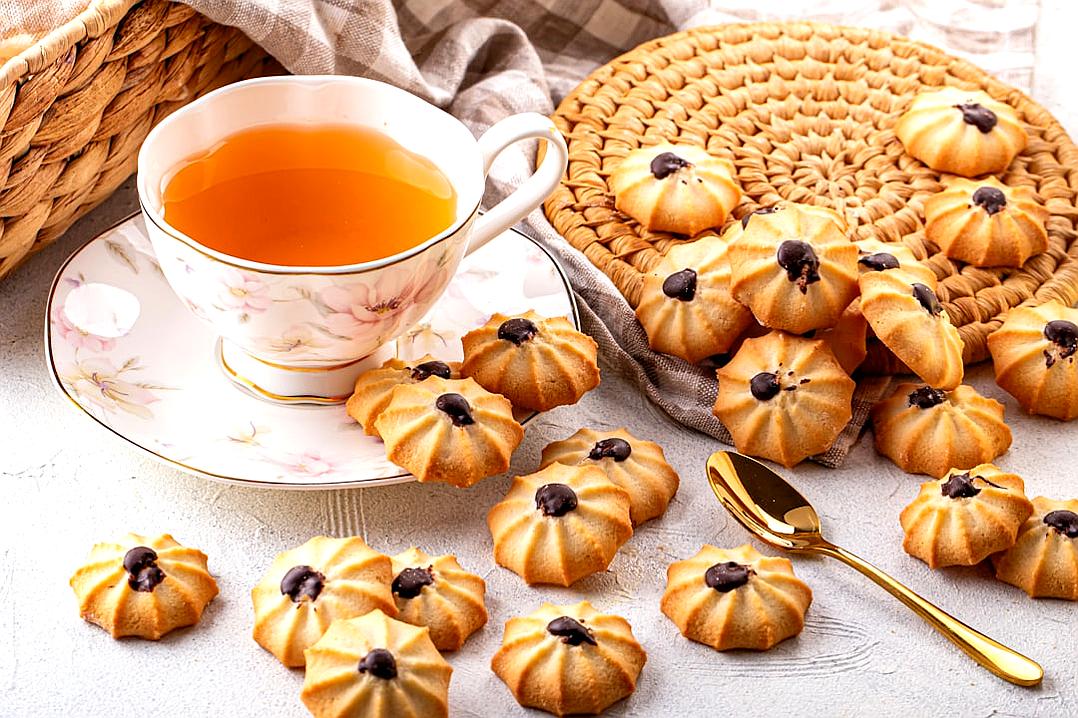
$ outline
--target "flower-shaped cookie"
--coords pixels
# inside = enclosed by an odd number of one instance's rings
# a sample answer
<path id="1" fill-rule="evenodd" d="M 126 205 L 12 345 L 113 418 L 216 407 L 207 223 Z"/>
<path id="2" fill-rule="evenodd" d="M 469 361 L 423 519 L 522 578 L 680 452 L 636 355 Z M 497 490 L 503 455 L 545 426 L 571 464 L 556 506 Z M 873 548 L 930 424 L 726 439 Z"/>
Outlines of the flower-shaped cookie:
<path id="1" fill-rule="evenodd" d="M 369 370 L 360 375 L 356 381 L 353 395 L 346 402 L 346 412 L 360 424 L 368 435 L 378 436 L 374 421 L 389 404 L 393 391 L 398 385 L 418 383 L 434 375 L 443 379 L 460 379 L 460 362 L 445 362 L 428 355 L 413 361 L 404 361 L 396 358 L 386 361 L 380 368 Z"/>
<path id="2" fill-rule="evenodd" d="M 1022 589 L 1033 598 L 1047 597 L 1078 601 L 1078 499 L 1066 500 L 1054 500 L 1038 496 L 1032 500 L 1033 513 L 1021 528 L 1014 546 L 1004 553 L 992 557 L 998 579 Z"/>
<path id="3" fill-rule="evenodd" d="M 432 557 L 415 547 L 392 557 L 394 578 L 391 587 L 399 612 L 397 618 L 408 623 L 429 628 L 431 640 L 440 651 L 454 651 L 460 649 L 468 637 L 486 623 L 488 618 L 485 606 L 485 583 L 482 578 L 463 569 L 454 556 L 446 555 Z"/>

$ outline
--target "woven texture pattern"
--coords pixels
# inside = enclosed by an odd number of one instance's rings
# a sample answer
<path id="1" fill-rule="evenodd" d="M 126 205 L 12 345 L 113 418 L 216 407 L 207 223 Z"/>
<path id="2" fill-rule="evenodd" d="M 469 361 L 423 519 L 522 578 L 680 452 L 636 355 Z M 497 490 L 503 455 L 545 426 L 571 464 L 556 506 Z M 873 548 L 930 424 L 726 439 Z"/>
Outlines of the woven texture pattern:
<path id="1" fill-rule="evenodd" d="M 643 275 L 679 237 L 650 232 L 614 208 L 607 182 L 610 172 L 632 148 L 665 140 L 698 145 L 734 161 L 745 197 L 735 216 L 784 200 L 828 206 L 847 216 L 854 237 L 906 243 L 941 279 L 940 297 L 964 339 L 967 364 L 988 358 L 986 340 L 1010 307 L 1057 299 L 1070 306 L 1078 299 L 1078 208 L 1078 150 L 1056 120 L 1038 104 L 969 63 L 929 46 L 883 32 L 810 23 L 757 23 L 691 30 L 646 43 L 594 72 L 559 105 L 554 119 L 570 145 L 568 176 L 544 206 L 547 217 L 562 235 L 608 276 L 634 307 L 638 301 Z M 942 188 L 940 175 L 905 153 L 892 128 L 917 92 L 944 85 L 983 90 L 1016 108 L 1030 138 L 1029 145 L 1002 177 L 1005 184 L 1031 186 L 1051 213 L 1048 252 L 1030 259 L 1022 269 L 976 269 L 949 260 L 924 238 L 923 202 Z M 904 369 L 878 342 L 871 346 L 867 369 L 889 373 Z"/>
<path id="2" fill-rule="evenodd" d="M 151 127 L 172 111 L 211 89 L 243 78 L 275 71 L 278 66 L 238 30 L 213 23 L 184 5 L 164 0 L 101 0 L 6 64 L 0 74 L 0 278 L 7 274 L 28 256 L 61 235 L 73 222 L 108 196 L 135 170 L 138 149 Z"/>

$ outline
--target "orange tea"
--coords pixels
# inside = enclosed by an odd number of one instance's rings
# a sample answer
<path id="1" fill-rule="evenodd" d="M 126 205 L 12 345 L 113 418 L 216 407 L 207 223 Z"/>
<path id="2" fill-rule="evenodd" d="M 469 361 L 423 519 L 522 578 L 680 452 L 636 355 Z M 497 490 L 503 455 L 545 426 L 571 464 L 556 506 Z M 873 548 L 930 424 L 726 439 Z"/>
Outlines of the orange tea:
<path id="1" fill-rule="evenodd" d="M 379 131 L 355 126 L 321 125 L 262 125 L 230 135 L 215 146 L 183 164 L 167 182 L 163 194 L 165 221 L 205 246 L 229 255 L 265 263 L 293 266 L 329 266 L 350 264 L 386 258 L 415 246 L 447 229 L 455 221 L 456 194 L 447 176 L 429 160 L 410 151 Z"/>

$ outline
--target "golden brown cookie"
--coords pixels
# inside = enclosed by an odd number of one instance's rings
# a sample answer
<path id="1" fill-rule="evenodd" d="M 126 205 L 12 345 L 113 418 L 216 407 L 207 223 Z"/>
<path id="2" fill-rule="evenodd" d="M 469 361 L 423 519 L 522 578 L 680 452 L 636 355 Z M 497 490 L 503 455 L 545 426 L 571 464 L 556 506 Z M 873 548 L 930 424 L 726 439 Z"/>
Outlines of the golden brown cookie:
<path id="1" fill-rule="evenodd" d="M 665 142 L 656 145 L 641 147 L 629 153 L 614 169 L 609 178 L 609 186 L 615 197 L 615 206 L 651 231 L 666 231 L 692 236 L 705 229 L 721 226 L 731 210 L 740 203 L 741 193 L 735 178 L 735 168 L 730 160 L 712 156 L 704 149 L 694 145 L 673 145 Z"/>
<path id="2" fill-rule="evenodd" d="M 713 412 L 730 432 L 738 452 L 776 461 L 788 467 L 828 449 L 852 417 L 851 404 L 855 383 L 843 370 L 825 341 L 807 339 L 780 332 L 773 332 L 763 337 L 745 340 L 732 361 L 717 370 L 718 393 Z"/>
<path id="3" fill-rule="evenodd" d="M 867 357 L 867 343 L 868 325 L 860 310 L 860 301 L 858 297 L 845 309 L 834 327 L 816 332 L 812 337 L 824 340 L 828 345 L 842 369 L 851 376 Z"/>
<path id="4" fill-rule="evenodd" d="M 437 376 L 444 379 L 460 379 L 460 362 L 444 362 L 428 355 L 415 360 L 405 361 L 396 358 L 388 360 L 379 368 L 366 371 L 357 378 L 353 394 L 346 403 L 346 412 L 363 427 L 367 435 L 378 436 L 374 421 L 389 404 L 393 389 L 400 385 L 417 383 L 431 376 Z"/>
<path id="5" fill-rule="evenodd" d="M 918 260 L 912 250 L 905 244 L 898 242 L 884 242 L 869 238 L 854 242 L 858 248 L 858 267 L 861 274 L 899 269 L 919 282 L 928 286 L 934 290 L 938 287 L 935 273 L 927 266 Z"/>
<path id="6" fill-rule="evenodd" d="M 899 269 L 862 273 L 859 282 L 862 296 L 860 303 L 861 311 L 877 338 L 916 374 L 933 387 L 952 389 L 960 384 L 964 375 L 963 351 L 964 347 L 961 337 L 931 286 L 918 281 L 919 277 Z"/>
<path id="7" fill-rule="evenodd" d="M 677 626 L 684 636 L 720 651 L 738 648 L 758 650 L 766 650 L 802 631 L 806 612 L 812 600 L 812 590 L 794 574 L 791 562 L 787 559 L 763 556 L 747 544 L 727 551 L 707 544 L 691 558 L 674 562 L 668 567 L 666 588 L 661 600 L 661 609 Z"/>
<path id="8" fill-rule="evenodd" d="M 628 622 L 619 616 L 600 613 L 588 601 L 562 606 L 545 603 L 529 616 L 511 618 L 506 622 L 502 646 L 491 660 L 492 670 L 508 687 L 520 705 L 541 710 L 560 716 L 572 714 L 597 714 L 631 694 L 646 660 L 646 653 L 635 638 Z"/>
<path id="9" fill-rule="evenodd" d="M 555 463 L 567 465 L 594 465 L 602 469 L 610 480 L 627 492 L 630 503 L 630 517 L 634 526 L 662 515 L 679 487 L 679 475 L 666 461 L 662 448 L 656 443 L 638 439 L 624 428 L 602 431 L 584 428 L 566 439 L 549 444 L 542 451 L 541 469 Z"/>
<path id="10" fill-rule="evenodd" d="M 432 557 L 414 547 L 392 557 L 394 578 L 391 587 L 399 613 L 397 618 L 408 623 L 429 628 L 431 639 L 439 651 L 455 651 L 460 649 L 468 637 L 488 621 L 485 605 L 485 583 L 482 578 L 462 569 L 455 556 L 445 555 Z"/>
<path id="11" fill-rule="evenodd" d="M 561 405 L 574 404 L 588 391 L 598 386 L 601 377 L 597 363 L 597 344 L 592 338 L 576 330 L 565 317 L 544 318 L 530 311 L 514 318 L 496 313 L 486 325 L 470 332 L 463 337 L 464 357 L 462 373 L 474 379 L 487 390 L 504 396 L 516 407 L 538 411 L 545 411 Z"/>
<path id="12" fill-rule="evenodd" d="M 522 439 L 524 432 L 513 416 L 512 407 L 507 399 L 484 389 L 472 379 L 446 380 L 432 376 L 417 384 L 401 385 L 394 389 L 389 404 L 376 419 L 375 425 L 384 442 L 389 460 L 409 471 L 421 482 L 440 482 L 467 488 L 485 478 L 505 472 L 509 467 L 510 458 Z"/>
<path id="13" fill-rule="evenodd" d="M 630 501 L 627 493 L 607 478 L 603 470 L 595 466 L 567 466 L 555 463 L 533 474 L 516 477 L 505 497 L 488 512 L 487 522 L 493 538 L 495 560 L 500 565 L 518 574 L 529 584 L 545 583 L 567 586 L 584 577 L 607 568 L 619 548 L 633 533 L 630 517 Z"/>
<path id="14" fill-rule="evenodd" d="M 988 463 L 1008 450 L 1011 443 L 1011 431 L 1004 422 L 1004 406 L 995 400 L 983 397 L 968 385 L 961 385 L 948 392 L 922 384 L 904 383 L 898 386 L 889 398 L 877 404 L 872 411 L 872 421 L 877 451 L 890 459 L 906 472 L 941 477 L 954 468 L 964 470 Z"/>
<path id="15" fill-rule="evenodd" d="M 448 716 L 448 692 L 452 668 L 439 653 L 429 638 L 428 629 L 392 619 L 377 609 L 358 617 L 334 621 L 322 637 L 306 651 L 306 671 L 301 696 L 302 701 L 315 718 L 434 718 Z"/>
<path id="16" fill-rule="evenodd" d="M 998 579 L 1022 589 L 1030 596 L 1036 598 L 1056 598 L 1078 601 L 1078 499 L 1066 500 L 1054 500 L 1037 496 L 1032 502 L 1033 512 L 1021 528 L 1014 546 L 1005 552 L 992 557 Z"/>
<path id="17" fill-rule="evenodd" d="M 88 562 L 77 570 L 69 581 L 78 599 L 80 614 L 84 619 L 105 629 L 115 638 L 131 635 L 156 641 L 174 629 L 197 624 L 206 606 L 218 593 L 218 587 L 212 575 L 208 572 L 206 555 L 195 549 L 182 546 L 168 534 L 150 537 L 129 533 L 117 542 L 96 544 L 90 552 Z"/>
<path id="18" fill-rule="evenodd" d="M 903 547 L 907 553 L 925 562 L 932 568 L 958 565 L 967 566 L 976 565 L 992 554 L 1013 547 L 1019 529 L 1032 512 L 1032 505 L 1024 494 L 1024 482 L 1018 475 L 1004 472 L 992 464 L 983 464 L 967 470 L 953 469 L 943 478 L 922 483 L 918 497 L 901 512 L 900 519 L 905 535 Z"/>
<path id="19" fill-rule="evenodd" d="M 359 537 L 335 538 L 316 536 L 299 547 L 280 553 L 252 591 L 255 618 L 253 639 L 288 667 L 304 666 L 304 650 L 314 645 L 334 621 L 360 616 L 378 608 L 394 616 L 397 611 L 390 588 L 392 577 L 392 566 L 389 558 L 373 550 Z"/>
<path id="20" fill-rule="evenodd" d="M 1026 186 L 1008 187 L 992 176 L 977 180 L 954 178 L 945 181 L 945 189 L 925 201 L 925 234 L 947 257 L 979 267 L 1021 267 L 1030 257 L 1048 250 L 1048 238 L 1045 225 L 1050 213 L 1037 201 L 1033 190 Z"/>
<path id="21" fill-rule="evenodd" d="M 750 310 L 732 298 L 729 287 L 730 275 L 726 241 L 712 235 L 692 242 L 671 247 L 661 262 L 645 275 L 636 315 L 644 328 L 652 349 L 696 363 L 708 357 L 726 352 L 738 337 L 754 321 Z"/>
<path id="22" fill-rule="evenodd" d="M 947 87 L 936 91 L 926 91 L 917 95 L 909 107 L 897 121 L 894 132 L 908 153 L 933 169 L 968 177 L 1002 173 L 1026 146 L 1027 136 L 1013 108 L 993 99 L 983 91 L 964 90 L 956 87 Z"/>
<path id="23" fill-rule="evenodd" d="M 730 244 L 728 256 L 731 268 L 731 293 L 736 300 L 748 306 L 757 319 L 766 326 L 798 334 L 833 326 L 843 311 L 857 295 L 858 249 L 846 236 L 844 221 L 835 213 L 820 208 L 782 202 L 767 212 L 751 214 L 745 227 Z"/>
<path id="24" fill-rule="evenodd" d="M 1054 300 L 1036 307 L 1018 307 L 1009 311 L 1002 326 L 988 336 L 988 345 L 992 358 L 997 384 L 1013 396 L 1026 411 L 1068 421 L 1078 416 L 1078 311 Z"/>

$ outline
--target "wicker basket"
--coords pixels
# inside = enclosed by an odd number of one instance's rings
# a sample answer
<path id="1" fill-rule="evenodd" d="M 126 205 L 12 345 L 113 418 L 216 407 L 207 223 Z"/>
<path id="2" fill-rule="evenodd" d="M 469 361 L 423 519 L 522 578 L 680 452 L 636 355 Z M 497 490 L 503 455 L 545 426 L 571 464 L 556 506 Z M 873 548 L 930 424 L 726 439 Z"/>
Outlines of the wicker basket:
<path id="1" fill-rule="evenodd" d="M 172 111 L 211 89 L 247 77 L 280 72 L 278 64 L 238 30 L 213 23 L 183 4 L 163 0 L 94 0 L 88 9 L 4 65 L 0 80 L 0 279 L 33 253 L 61 235 L 73 222 L 105 199 L 135 170 L 138 149 L 151 127 Z"/>
<path id="2" fill-rule="evenodd" d="M 734 161 L 745 197 L 736 217 L 782 199 L 834 207 L 850 219 L 854 237 L 906 242 L 941 279 L 940 295 L 966 343 L 965 360 L 972 363 L 987 357 L 986 339 L 1013 305 L 1058 299 L 1070 306 L 1078 299 L 1078 150 L 1056 120 L 1040 105 L 971 64 L 929 46 L 883 32 L 810 23 L 758 23 L 692 30 L 646 43 L 597 70 L 561 103 L 553 119 L 569 143 L 570 159 L 567 177 L 545 204 L 545 212 L 558 232 L 607 274 L 634 307 L 644 274 L 679 237 L 648 231 L 614 208 L 607 182 L 610 170 L 633 148 L 665 139 L 696 144 Z M 941 188 L 940 175 L 906 154 L 892 129 L 903 108 L 922 89 L 946 84 L 981 89 L 1016 108 L 1030 136 L 1029 146 L 1009 167 L 1004 182 L 1032 186 L 1050 211 L 1048 252 L 1030 259 L 1022 269 L 978 269 L 948 260 L 923 235 L 923 201 Z M 889 373 L 904 368 L 878 344 L 870 349 L 869 368 Z"/>

